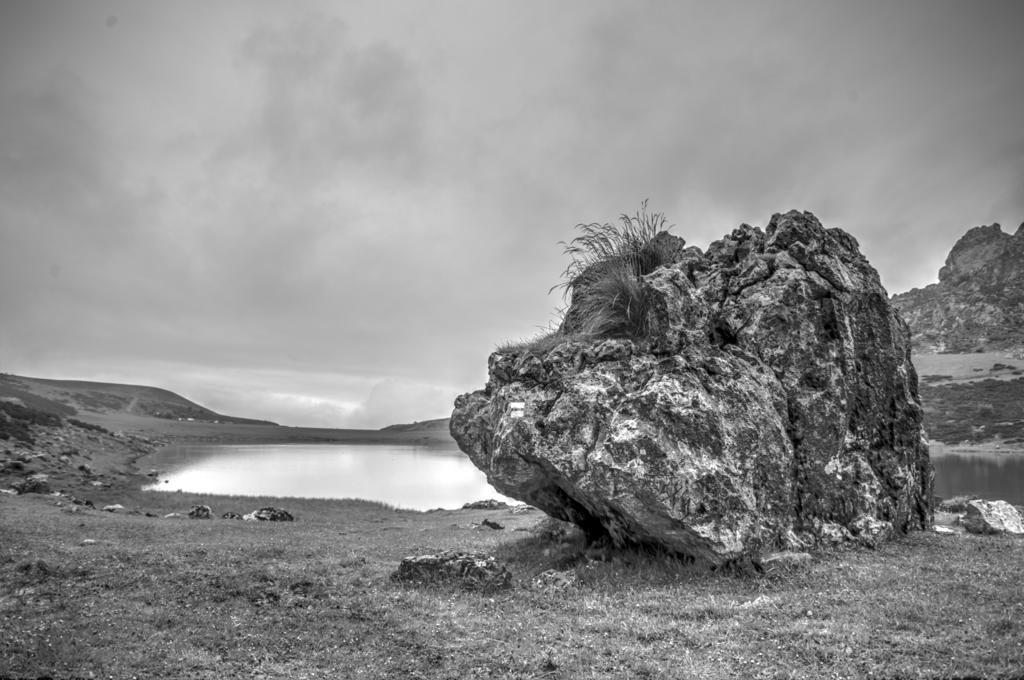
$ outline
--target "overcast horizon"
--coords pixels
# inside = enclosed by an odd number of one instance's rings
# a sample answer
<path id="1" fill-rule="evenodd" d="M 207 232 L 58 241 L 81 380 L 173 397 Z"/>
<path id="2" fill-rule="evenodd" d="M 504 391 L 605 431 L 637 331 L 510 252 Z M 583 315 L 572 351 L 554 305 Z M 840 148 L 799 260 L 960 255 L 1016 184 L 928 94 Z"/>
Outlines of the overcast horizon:
<path id="1" fill-rule="evenodd" d="M 562 299 L 550 290 L 567 264 L 558 242 L 573 238 L 576 223 L 613 221 L 648 198 L 651 211 L 665 212 L 675 234 L 702 248 L 744 222 L 763 227 L 773 213 L 804 209 L 855 236 L 891 294 L 931 284 L 954 242 L 970 227 L 997 222 L 1011 235 L 1024 219 L 1024 4 L 1017 2 L 531 2 L 177 2 L 0 0 L 0 371 L 30 376 L 146 384 L 170 389 L 219 412 L 299 426 L 370 427 L 449 416 L 454 395 L 483 386 L 488 353 L 505 340 L 529 337 L 551 321 Z"/>

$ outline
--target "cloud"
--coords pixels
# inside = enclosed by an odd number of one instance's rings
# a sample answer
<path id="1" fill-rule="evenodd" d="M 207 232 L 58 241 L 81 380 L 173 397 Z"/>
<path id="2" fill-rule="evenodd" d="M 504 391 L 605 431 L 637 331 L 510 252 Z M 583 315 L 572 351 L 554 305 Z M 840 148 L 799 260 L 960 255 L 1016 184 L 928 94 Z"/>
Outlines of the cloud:
<path id="1" fill-rule="evenodd" d="M 0 3 L 0 353 L 9 369 L 84 379 L 101 372 L 177 388 L 228 413 L 299 422 L 385 424 L 445 415 L 451 396 L 485 381 L 486 355 L 500 342 L 534 334 L 561 301 L 547 292 L 567 264 L 559 246 L 578 222 L 611 221 L 648 198 L 690 243 L 703 246 L 745 221 L 763 225 L 774 212 L 798 207 L 854 234 L 892 292 L 932 281 L 950 246 L 968 226 L 995 221 L 1015 225 L 1024 219 L 1020 115 L 1024 90 L 1017 3 L 827 4 L 797 0 L 771 4 L 569 2 L 536 7 L 520 3 L 344 4 L 308 1 L 302 3 L 121 5 Z"/>
<path id="2" fill-rule="evenodd" d="M 455 387 L 424 383 L 402 378 L 383 379 L 326 373 L 311 375 L 297 371 L 212 368 L 204 371 L 182 364 L 178 377 L 169 382 L 164 378 L 162 385 L 223 414 L 272 420 L 284 425 L 310 427 L 376 429 L 392 424 L 404 423 L 450 416 L 455 398 L 461 390 Z M 124 381 L 119 376 L 106 376 L 105 380 Z"/>
<path id="3" fill-rule="evenodd" d="M 363 403 L 347 422 L 352 426 L 376 429 L 391 424 L 407 423 L 450 416 L 455 398 L 461 391 L 455 388 L 404 380 L 388 379 L 376 383 Z"/>
<path id="4" fill-rule="evenodd" d="M 415 175 L 422 163 L 420 112 L 422 101 L 417 75 L 411 63 L 399 50 L 381 41 L 367 45 L 356 44 L 345 22 L 326 16 L 308 16 L 284 28 L 265 28 L 255 31 L 244 43 L 240 54 L 245 64 L 257 72 L 263 99 L 257 115 L 241 140 L 234 140 L 230 146 L 242 155 L 259 150 L 271 177 L 298 185 L 320 184 L 343 179 L 346 173 L 376 173 L 402 177 Z"/>

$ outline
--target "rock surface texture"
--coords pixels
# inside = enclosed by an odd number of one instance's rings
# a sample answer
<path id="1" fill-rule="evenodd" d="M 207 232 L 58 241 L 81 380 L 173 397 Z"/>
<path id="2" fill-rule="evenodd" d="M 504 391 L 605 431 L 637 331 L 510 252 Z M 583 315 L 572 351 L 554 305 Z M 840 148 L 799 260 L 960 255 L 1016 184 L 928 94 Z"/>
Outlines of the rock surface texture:
<path id="1" fill-rule="evenodd" d="M 254 511 L 243 516 L 243 520 L 252 521 L 294 521 L 294 517 L 286 510 L 272 506 L 268 506 Z"/>
<path id="2" fill-rule="evenodd" d="M 968 502 L 966 512 L 962 521 L 967 531 L 976 534 L 997 534 L 1001 533 L 1024 534 L 1024 522 L 1019 512 L 1010 504 L 1001 500 L 991 501 L 973 500 Z"/>
<path id="3" fill-rule="evenodd" d="M 939 274 L 939 282 L 920 289 L 915 289 L 893 297 L 892 302 L 900 311 L 912 330 L 914 346 L 917 351 L 962 353 L 1003 350 L 1024 357 L 1024 223 L 1012 236 L 1002 231 L 999 224 L 972 228 L 955 244 Z"/>
<path id="4" fill-rule="evenodd" d="M 210 507 L 206 505 L 196 505 L 191 507 L 188 513 L 188 517 L 191 519 L 212 519 L 212 511 Z"/>
<path id="5" fill-rule="evenodd" d="M 471 590 L 491 591 L 511 587 L 512 573 L 492 556 L 481 553 L 465 553 L 454 551 L 445 551 L 440 553 L 405 557 L 401 562 L 396 572 L 391 575 L 394 580 L 420 584 L 452 584 Z"/>
<path id="6" fill-rule="evenodd" d="M 893 311 L 876 272 L 860 253 L 855 239 L 839 229 L 825 229 L 812 214 L 796 212 L 773 216 L 765 231 L 744 224 L 703 253 L 679 240 L 674 261 L 642 278 L 648 333 L 642 338 L 583 338 L 564 323 L 557 341 L 492 353 L 486 388 L 457 398 L 450 426 L 453 437 L 497 490 L 581 527 L 591 540 L 660 546 L 714 564 L 855 539 L 866 530 L 869 544 L 893 532 L 930 526 L 933 473 L 924 437 L 907 327 Z"/>

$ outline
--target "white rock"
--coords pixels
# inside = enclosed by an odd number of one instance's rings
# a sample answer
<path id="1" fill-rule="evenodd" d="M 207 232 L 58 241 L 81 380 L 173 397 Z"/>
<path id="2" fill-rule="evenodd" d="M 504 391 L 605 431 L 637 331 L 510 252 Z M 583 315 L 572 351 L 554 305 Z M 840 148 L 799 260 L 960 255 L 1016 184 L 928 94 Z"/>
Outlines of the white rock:
<path id="1" fill-rule="evenodd" d="M 963 524 L 969 532 L 977 534 L 996 534 L 1001 533 L 1024 534 L 1024 522 L 1016 508 L 1004 501 L 1000 500 L 993 501 L 973 500 L 968 503 L 966 513 L 963 519 Z"/>

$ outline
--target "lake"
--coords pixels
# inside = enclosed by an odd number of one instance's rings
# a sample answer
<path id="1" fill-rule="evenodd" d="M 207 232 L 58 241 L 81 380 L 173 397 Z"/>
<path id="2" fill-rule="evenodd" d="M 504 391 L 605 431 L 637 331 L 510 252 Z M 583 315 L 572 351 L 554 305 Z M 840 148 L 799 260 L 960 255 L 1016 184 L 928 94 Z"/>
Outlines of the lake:
<path id="1" fill-rule="evenodd" d="M 488 483 L 485 476 L 457 447 L 341 444 L 279 444 L 275 445 L 174 445 L 146 458 L 143 465 L 161 471 L 159 482 L 146 488 L 153 490 L 238 495 L 321 498 L 356 498 L 379 501 L 407 509 L 457 508 L 468 502 L 488 498 L 516 502 L 497 493 Z"/>
<path id="2" fill-rule="evenodd" d="M 327 498 L 358 498 L 375 500 L 410 509 L 456 508 L 467 502 L 487 498 L 515 502 L 497 493 L 487 482 L 485 477 L 456 446 L 424 446 L 335 444 L 270 445 L 174 445 L 146 459 L 144 465 L 161 471 L 160 482 L 148 488 L 156 490 L 219 494 Z M 970 494 L 1024 505 L 1024 455 L 993 455 L 957 453 L 942 449 L 931 456 L 936 470 L 935 493 L 943 498 Z"/>
<path id="3" fill-rule="evenodd" d="M 997 454 L 933 452 L 932 461 L 936 471 L 934 493 L 943 498 L 948 498 L 958 495 L 975 495 L 992 500 L 1004 500 L 1012 504 L 1024 505 L 1024 455 L 1016 454 Z"/>

